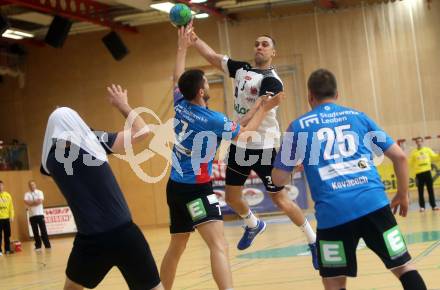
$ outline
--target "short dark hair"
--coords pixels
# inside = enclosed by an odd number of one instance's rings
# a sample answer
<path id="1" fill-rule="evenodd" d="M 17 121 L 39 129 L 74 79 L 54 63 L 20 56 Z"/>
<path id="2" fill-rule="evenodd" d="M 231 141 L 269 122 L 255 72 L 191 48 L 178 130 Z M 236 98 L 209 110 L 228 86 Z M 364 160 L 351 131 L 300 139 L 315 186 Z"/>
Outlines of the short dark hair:
<path id="1" fill-rule="evenodd" d="M 3 182 L 4 181 L 0 180 L 0 183 L 3 184 Z"/>
<path id="2" fill-rule="evenodd" d="M 258 37 L 266 37 L 270 39 L 271 39 L 273 46 L 274 47 L 276 46 L 276 42 L 274 38 L 271 36 L 267 34 L 263 34 Z"/>
<path id="3" fill-rule="evenodd" d="M 319 100 L 322 100 L 335 97 L 337 93 L 337 84 L 336 79 L 332 72 L 328 70 L 324 69 L 318 69 L 313 72 L 310 76 L 307 83 L 310 93 Z"/>
<path id="4" fill-rule="evenodd" d="M 193 69 L 185 72 L 181 75 L 178 81 L 178 86 L 180 91 L 185 99 L 189 101 L 193 100 L 196 96 L 200 89 L 204 88 L 204 72 L 201 70 L 197 69 Z"/>

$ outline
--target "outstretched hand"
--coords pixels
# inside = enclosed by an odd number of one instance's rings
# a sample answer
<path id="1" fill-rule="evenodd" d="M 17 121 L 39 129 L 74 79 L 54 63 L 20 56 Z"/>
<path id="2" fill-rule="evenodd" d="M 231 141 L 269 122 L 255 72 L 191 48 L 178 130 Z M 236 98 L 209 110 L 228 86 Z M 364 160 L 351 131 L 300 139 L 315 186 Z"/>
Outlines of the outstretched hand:
<path id="1" fill-rule="evenodd" d="M 194 28 L 193 26 L 193 22 L 191 19 L 191 21 L 187 26 L 183 27 L 183 26 L 178 29 L 178 48 L 181 49 L 186 49 L 191 46 L 192 46 L 194 42 L 192 37 Z"/>

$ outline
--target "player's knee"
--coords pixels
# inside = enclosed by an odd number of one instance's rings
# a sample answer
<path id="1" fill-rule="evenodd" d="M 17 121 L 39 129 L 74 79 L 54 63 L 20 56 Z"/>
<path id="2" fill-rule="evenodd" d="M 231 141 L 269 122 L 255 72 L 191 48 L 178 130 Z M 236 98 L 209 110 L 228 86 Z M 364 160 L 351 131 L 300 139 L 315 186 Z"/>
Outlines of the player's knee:
<path id="1" fill-rule="evenodd" d="M 272 199 L 275 205 L 280 209 L 284 211 L 286 211 L 291 205 L 291 201 L 285 198 L 284 195 L 280 194 L 274 194 L 272 197 Z"/>
<path id="2" fill-rule="evenodd" d="M 417 269 L 411 264 L 406 264 L 406 265 L 392 269 L 391 272 L 398 278 L 400 278 L 404 273 L 415 270 Z"/>
<path id="3" fill-rule="evenodd" d="M 172 242 L 169 249 L 173 254 L 181 256 L 180 255 L 185 251 L 187 244 L 187 240 L 179 240 L 181 241 L 176 241 Z"/>
<path id="4" fill-rule="evenodd" d="M 344 277 L 338 277 L 336 278 L 324 278 L 322 279 L 324 286 L 325 290 L 345 290 L 346 286 L 346 278 Z"/>
<path id="5" fill-rule="evenodd" d="M 68 279 L 66 279 L 65 284 L 63 289 L 66 290 L 80 290 L 84 289 L 81 285 L 77 284 L 74 282 Z"/>
<path id="6" fill-rule="evenodd" d="M 226 254 L 228 251 L 228 244 L 226 240 L 224 239 L 220 239 L 212 242 L 208 245 L 211 252 L 224 253 Z"/>
<path id="7" fill-rule="evenodd" d="M 225 196 L 225 200 L 227 204 L 231 204 L 233 205 L 239 203 L 241 200 L 241 196 L 240 196 L 236 194 L 226 194 Z"/>
<path id="8" fill-rule="evenodd" d="M 180 244 L 175 247 L 174 250 L 175 253 L 180 256 L 185 250 L 186 248 L 186 243 L 182 244 Z"/>

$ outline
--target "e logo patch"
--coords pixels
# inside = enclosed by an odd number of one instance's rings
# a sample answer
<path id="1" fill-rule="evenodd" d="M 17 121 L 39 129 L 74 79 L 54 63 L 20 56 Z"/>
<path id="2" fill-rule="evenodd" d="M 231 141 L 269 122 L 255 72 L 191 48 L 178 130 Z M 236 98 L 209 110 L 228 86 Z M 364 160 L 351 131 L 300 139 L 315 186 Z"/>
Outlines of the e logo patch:
<path id="1" fill-rule="evenodd" d="M 383 233 L 383 237 L 389 254 L 391 258 L 394 258 L 401 255 L 403 253 L 407 251 L 407 248 L 403 237 L 397 225 L 396 226 L 390 229 Z"/>
<path id="2" fill-rule="evenodd" d="M 342 241 L 328 241 L 320 240 L 319 243 L 320 248 L 321 260 L 323 265 L 329 267 L 344 267 L 348 265 L 346 259 L 344 246 Z"/>
<path id="3" fill-rule="evenodd" d="M 207 216 L 205 208 L 203 202 L 201 198 L 196 199 L 186 204 L 189 214 L 190 212 L 191 217 L 194 222 L 204 218 Z"/>

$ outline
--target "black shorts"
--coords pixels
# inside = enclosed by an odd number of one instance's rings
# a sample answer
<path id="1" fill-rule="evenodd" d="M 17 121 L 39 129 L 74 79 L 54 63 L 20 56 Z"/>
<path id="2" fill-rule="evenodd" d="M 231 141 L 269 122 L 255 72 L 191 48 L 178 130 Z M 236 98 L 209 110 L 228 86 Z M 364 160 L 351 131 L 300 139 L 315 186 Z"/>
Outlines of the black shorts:
<path id="1" fill-rule="evenodd" d="M 121 272 L 130 289 L 137 289 L 141 290 L 151 289 L 157 286 L 160 282 L 159 274 L 153 257 L 148 244 L 144 236 L 138 227 L 133 222 L 119 227 L 114 230 L 98 235 L 88 236 L 77 234 L 75 238 L 73 248 L 68 261 L 66 272 L 67 277 L 74 282 L 86 288 L 95 288 L 103 279 L 113 266 L 117 266 Z"/>
<path id="2" fill-rule="evenodd" d="M 170 179 L 169 180 L 167 186 L 167 201 L 170 213 L 170 232 L 171 234 L 192 232 L 199 224 L 215 220 L 223 220 L 218 200 L 213 190 L 211 182 L 202 184 L 189 184 L 176 182 Z"/>
<path id="3" fill-rule="evenodd" d="M 349 222 L 332 228 L 317 230 L 317 238 L 320 273 L 321 277 L 328 277 L 347 276 L 356 277 L 357 271 L 356 249 L 358 245 L 360 238 L 364 239 L 366 246 L 378 255 L 388 269 L 394 268 L 405 265 L 411 260 L 404 238 L 400 231 L 389 206 L 386 206 L 358 219 Z"/>
<path id="4" fill-rule="evenodd" d="M 266 149 L 247 149 L 235 146 L 234 144 L 231 144 L 229 149 L 226 173 L 226 185 L 237 186 L 243 186 L 245 183 L 252 170 L 257 174 L 264 184 L 265 187 L 268 192 L 276 192 L 280 191 L 285 187 L 278 187 L 273 184 L 271 175 L 273 167 L 273 163 L 276 157 L 277 152 L 274 148 Z"/>

